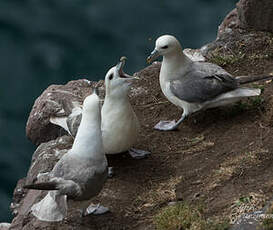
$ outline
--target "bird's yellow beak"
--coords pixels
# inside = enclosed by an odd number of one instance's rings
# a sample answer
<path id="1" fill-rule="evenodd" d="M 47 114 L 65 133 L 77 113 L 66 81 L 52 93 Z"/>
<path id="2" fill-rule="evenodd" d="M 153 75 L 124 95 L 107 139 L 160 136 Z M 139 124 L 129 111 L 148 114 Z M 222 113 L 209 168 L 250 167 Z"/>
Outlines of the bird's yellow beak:
<path id="1" fill-rule="evenodd" d="M 131 80 L 135 78 L 133 77 L 132 76 L 128 74 L 123 71 L 123 68 L 127 59 L 125 56 L 122 56 L 120 59 L 120 61 L 116 66 L 120 79 L 121 78 L 129 80 Z"/>
<path id="2" fill-rule="evenodd" d="M 155 48 L 151 53 L 150 56 L 146 59 L 149 64 L 161 55 L 159 53 Z"/>

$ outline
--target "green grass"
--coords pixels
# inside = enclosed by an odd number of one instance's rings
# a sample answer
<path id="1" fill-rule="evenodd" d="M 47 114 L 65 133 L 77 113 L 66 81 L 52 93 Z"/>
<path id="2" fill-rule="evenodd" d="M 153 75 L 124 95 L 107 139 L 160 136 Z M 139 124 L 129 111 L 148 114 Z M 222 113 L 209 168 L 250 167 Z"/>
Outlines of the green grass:
<path id="1" fill-rule="evenodd" d="M 236 201 L 235 202 L 236 205 L 239 206 L 243 203 L 246 204 L 246 203 L 250 203 L 252 199 L 252 197 L 250 196 L 244 196 L 242 197 L 241 197 Z"/>
<path id="2" fill-rule="evenodd" d="M 266 218 L 262 221 L 262 225 L 264 230 L 273 230 L 273 218 L 272 216 L 267 218 Z M 273 215 L 273 202 L 270 207 L 268 209 L 266 213 L 266 214 Z"/>
<path id="3" fill-rule="evenodd" d="M 229 224 L 226 221 L 222 223 L 216 221 L 206 220 L 202 213 L 202 208 L 198 207 L 194 207 L 180 201 L 178 204 L 164 208 L 154 217 L 154 221 L 157 230 L 226 230 L 229 228 Z"/>
<path id="4" fill-rule="evenodd" d="M 246 55 L 240 52 L 237 54 L 228 54 L 224 55 L 219 53 L 218 50 L 216 50 L 211 54 L 210 61 L 210 62 L 214 63 L 220 66 L 224 66 L 236 63 L 239 61 L 244 59 Z"/>
<path id="5" fill-rule="evenodd" d="M 265 218 L 262 223 L 263 229 L 266 230 L 273 230 L 273 218 Z"/>

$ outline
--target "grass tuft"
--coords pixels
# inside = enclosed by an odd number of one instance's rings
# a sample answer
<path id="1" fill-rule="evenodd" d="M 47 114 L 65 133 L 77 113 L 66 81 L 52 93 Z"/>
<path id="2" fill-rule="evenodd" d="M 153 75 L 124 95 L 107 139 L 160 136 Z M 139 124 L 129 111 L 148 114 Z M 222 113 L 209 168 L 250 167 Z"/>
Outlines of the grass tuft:
<path id="1" fill-rule="evenodd" d="M 227 221 L 221 223 L 217 221 L 205 220 L 205 219 L 202 213 L 202 209 L 199 207 L 194 207 L 182 202 L 175 205 L 164 208 L 154 217 L 154 220 L 157 230 L 226 230 L 230 227 Z"/>
<path id="2" fill-rule="evenodd" d="M 265 218 L 262 223 L 263 229 L 266 230 L 273 230 L 273 218 Z"/>
<path id="3" fill-rule="evenodd" d="M 226 54 L 224 55 L 219 53 L 219 50 L 215 50 L 215 51 L 211 53 L 210 62 L 214 63 L 220 66 L 225 66 L 233 64 L 238 62 L 244 59 L 245 58 L 245 54 L 241 52 L 240 52 L 236 54 Z"/>
<path id="4" fill-rule="evenodd" d="M 262 225 L 264 230 L 273 230 L 273 216 L 272 218 L 273 214 L 273 201 L 271 205 L 268 209 L 266 213 L 266 214 L 270 215 L 270 216 L 266 218 L 262 221 Z"/>

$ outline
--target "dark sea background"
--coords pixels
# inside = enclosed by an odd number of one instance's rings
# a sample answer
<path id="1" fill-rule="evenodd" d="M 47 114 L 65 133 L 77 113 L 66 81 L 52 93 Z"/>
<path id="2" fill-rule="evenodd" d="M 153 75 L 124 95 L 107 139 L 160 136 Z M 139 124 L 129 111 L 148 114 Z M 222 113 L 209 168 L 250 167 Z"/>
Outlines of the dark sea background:
<path id="1" fill-rule="evenodd" d="M 103 79 L 105 74 L 110 67 L 116 64 L 121 56 L 126 55 L 128 59 L 125 71 L 131 74 L 147 66 L 145 59 L 154 47 L 154 39 L 163 34 L 173 34 L 180 40 L 184 48 L 198 48 L 216 38 L 217 28 L 227 13 L 235 7 L 236 0 L 137 0 L 133 1 L 119 0 L 112 1 L 107 0 L 0 0 L 0 76 L 1 80 L 0 91 L 0 205 L 0 222 L 10 222 L 12 218 L 9 208 L 14 188 L 18 180 L 26 175 L 35 146 L 25 137 L 25 125 L 35 99 L 51 84 L 64 84 L 70 80 L 84 78 L 91 80 Z"/>

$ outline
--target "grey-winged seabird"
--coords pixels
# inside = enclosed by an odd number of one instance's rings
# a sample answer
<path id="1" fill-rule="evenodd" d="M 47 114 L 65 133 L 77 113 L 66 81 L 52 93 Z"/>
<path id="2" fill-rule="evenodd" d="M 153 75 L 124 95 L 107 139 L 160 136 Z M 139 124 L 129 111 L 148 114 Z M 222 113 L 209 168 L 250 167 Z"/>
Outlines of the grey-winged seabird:
<path id="1" fill-rule="evenodd" d="M 82 119 L 72 147 L 56 164 L 53 169 L 49 174 L 49 181 L 41 183 L 31 184 L 23 187 L 27 189 L 46 190 L 50 190 L 46 196 L 39 202 L 32 206 L 32 212 L 39 220 L 48 221 L 61 221 L 65 216 L 70 205 L 75 205 L 75 201 L 80 206 L 81 210 L 86 210 L 89 204 L 89 200 L 100 192 L 107 178 L 107 160 L 103 148 L 101 128 L 101 118 L 99 98 L 95 91 L 92 94 L 85 98 L 82 111 Z M 103 207 L 98 205 L 93 211 L 95 213 L 99 213 L 103 210 L 108 210 Z"/>
<path id="2" fill-rule="evenodd" d="M 210 108 L 226 105 L 237 101 L 244 97 L 258 96 L 261 92 L 261 89 L 239 87 L 243 84 L 265 79 L 273 78 L 272 74 L 265 76 L 243 76 L 235 78 L 218 65 L 207 62 L 203 62 L 193 61 L 185 55 L 179 42 L 174 36 L 168 35 L 163 35 L 156 40 L 155 47 L 151 54 L 147 59 L 149 63 L 156 59 L 156 58 L 163 55 L 163 59 L 160 71 L 160 86 L 163 93 L 170 102 L 183 109 L 182 117 L 177 122 L 173 121 L 160 121 L 155 127 L 155 129 L 166 131 L 167 130 L 175 130 L 187 116 L 197 111 Z"/>

